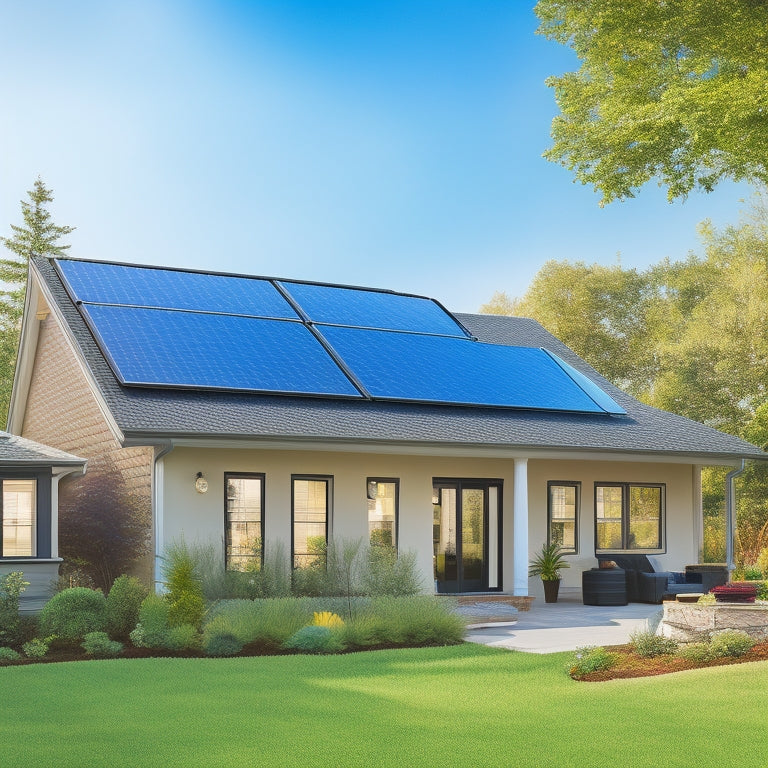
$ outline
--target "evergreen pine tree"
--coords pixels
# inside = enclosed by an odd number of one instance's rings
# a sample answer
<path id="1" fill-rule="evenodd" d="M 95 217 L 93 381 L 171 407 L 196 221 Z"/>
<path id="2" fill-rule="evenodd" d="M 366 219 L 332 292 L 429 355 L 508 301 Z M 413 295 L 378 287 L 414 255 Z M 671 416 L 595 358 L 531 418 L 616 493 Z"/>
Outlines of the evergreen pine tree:
<path id="1" fill-rule="evenodd" d="M 58 244 L 59 239 L 71 233 L 75 227 L 55 225 L 46 207 L 53 199 L 52 191 L 47 188 L 39 176 L 32 189 L 28 191 L 29 201 L 21 201 L 23 225 L 11 225 L 12 237 L 0 237 L 0 241 L 11 253 L 10 258 L 0 259 L 0 427 L 5 427 L 12 388 L 27 279 L 28 261 L 31 254 L 50 256 L 61 256 L 71 246 Z"/>

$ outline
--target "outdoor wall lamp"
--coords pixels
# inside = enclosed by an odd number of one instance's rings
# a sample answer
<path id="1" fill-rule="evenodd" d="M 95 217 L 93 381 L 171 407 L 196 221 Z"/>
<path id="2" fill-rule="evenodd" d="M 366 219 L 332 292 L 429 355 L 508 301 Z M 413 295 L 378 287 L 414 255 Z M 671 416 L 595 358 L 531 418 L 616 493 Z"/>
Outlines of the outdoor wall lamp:
<path id="1" fill-rule="evenodd" d="M 199 493 L 203 494 L 207 492 L 208 488 L 208 482 L 204 477 L 202 472 L 197 472 L 195 480 L 195 490 Z"/>

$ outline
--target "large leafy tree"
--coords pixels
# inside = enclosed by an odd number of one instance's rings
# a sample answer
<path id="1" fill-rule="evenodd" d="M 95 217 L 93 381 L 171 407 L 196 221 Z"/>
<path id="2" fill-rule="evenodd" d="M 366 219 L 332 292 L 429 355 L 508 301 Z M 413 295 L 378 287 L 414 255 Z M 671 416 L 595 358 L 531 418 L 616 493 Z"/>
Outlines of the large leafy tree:
<path id="1" fill-rule="evenodd" d="M 548 79 L 561 112 L 552 122 L 553 145 L 544 156 L 573 170 L 577 179 L 602 193 L 601 204 L 633 196 L 642 185 L 655 177 L 667 189 L 669 200 L 684 197 L 693 189 L 710 191 L 724 179 L 768 182 L 768 3 L 758 0 L 541 0 L 534 7 L 540 20 L 539 33 L 572 48 L 581 62 L 578 70 Z"/>
<path id="2" fill-rule="evenodd" d="M 60 239 L 74 231 L 73 227 L 55 225 L 46 206 L 54 199 L 51 190 L 47 189 L 42 179 L 38 177 L 28 195 L 29 200 L 21 200 L 23 225 L 11 225 L 12 235 L 8 237 L 0 237 L 0 241 L 10 252 L 10 257 L 0 259 L 0 426 L 5 426 L 12 387 L 27 280 L 28 261 L 31 254 L 61 256 L 71 246 L 60 244 Z"/>

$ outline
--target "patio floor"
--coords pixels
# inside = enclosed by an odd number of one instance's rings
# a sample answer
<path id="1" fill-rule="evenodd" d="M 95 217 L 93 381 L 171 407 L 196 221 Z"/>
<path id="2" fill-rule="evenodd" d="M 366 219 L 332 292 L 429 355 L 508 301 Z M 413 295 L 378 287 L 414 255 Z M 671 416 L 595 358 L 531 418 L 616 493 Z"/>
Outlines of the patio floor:
<path id="1" fill-rule="evenodd" d="M 538 653 L 549 653 L 573 650 L 581 646 L 616 645 L 628 642 L 630 634 L 637 629 L 651 628 L 655 629 L 662 612 L 661 606 L 638 603 L 631 603 L 625 606 L 584 606 L 580 596 L 561 596 L 557 603 L 549 604 L 538 598 L 534 601 L 529 611 L 522 611 L 517 614 L 517 622 L 510 626 L 489 627 L 469 630 L 466 640 L 495 647 Z"/>

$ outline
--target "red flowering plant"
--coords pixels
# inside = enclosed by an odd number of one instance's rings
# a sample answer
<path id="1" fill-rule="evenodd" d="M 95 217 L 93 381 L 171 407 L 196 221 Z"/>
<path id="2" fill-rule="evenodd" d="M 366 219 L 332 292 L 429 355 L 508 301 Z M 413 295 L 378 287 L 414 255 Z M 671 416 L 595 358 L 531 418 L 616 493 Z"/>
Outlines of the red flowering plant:
<path id="1" fill-rule="evenodd" d="M 716 602 L 745 603 L 754 603 L 757 594 L 756 585 L 742 582 L 734 582 L 729 584 L 715 587 L 710 591 L 715 595 Z"/>

